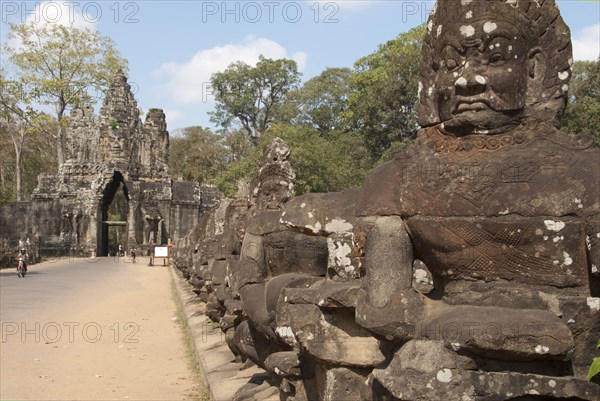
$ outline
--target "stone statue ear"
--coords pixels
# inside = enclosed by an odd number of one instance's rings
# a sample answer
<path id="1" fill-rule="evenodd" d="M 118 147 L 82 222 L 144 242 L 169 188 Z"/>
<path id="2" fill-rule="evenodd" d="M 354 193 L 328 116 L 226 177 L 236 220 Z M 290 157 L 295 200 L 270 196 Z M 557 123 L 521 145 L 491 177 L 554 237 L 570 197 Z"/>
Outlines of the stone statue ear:
<path id="1" fill-rule="evenodd" d="M 540 47 L 535 47 L 528 52 L 527 57 L 529 76 L 530 78 L 537 79 L 541 78 L 543 75 L 542 69 L 545 67 L 543 65 L 542 50 Z"/>
<path id="2" fill-rule="evenodd" d="M 539 47 L 535 47 L 528 52 L 527 57 L 527 71 L 528 76 L 527 83 L 527 103 L 530 104 L 537 102 L 541 97 L 546 66 L 545 66 L 542 49 Z"/>

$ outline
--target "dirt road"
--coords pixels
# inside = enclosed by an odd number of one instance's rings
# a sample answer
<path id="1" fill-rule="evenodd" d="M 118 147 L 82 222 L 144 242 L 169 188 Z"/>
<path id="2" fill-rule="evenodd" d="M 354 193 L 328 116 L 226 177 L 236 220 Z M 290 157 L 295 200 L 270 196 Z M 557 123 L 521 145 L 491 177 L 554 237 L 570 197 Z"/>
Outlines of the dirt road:
<path id="1" fill-rule="evenodd" d="M 0 318 L 1 324 L 0 363 L 0 399 L 55 400 L 200 400 L 198 383 L 188 365 L 182 331 L 176 317 L 176 308 L 172 295 L 171 278 L 167 267 L 148 267 L 145 259 L 133 264 L 126 260 L 104 258 L 97 260 L 63 260 L 31 266 L 29 276 L 19 279 L 13 269 L 0 271 Z"/>

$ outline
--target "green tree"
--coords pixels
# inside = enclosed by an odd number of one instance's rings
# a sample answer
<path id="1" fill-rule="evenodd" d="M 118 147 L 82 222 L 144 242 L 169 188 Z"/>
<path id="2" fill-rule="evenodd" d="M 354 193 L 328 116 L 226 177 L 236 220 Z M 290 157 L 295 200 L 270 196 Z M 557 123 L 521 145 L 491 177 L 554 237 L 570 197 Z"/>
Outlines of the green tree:
<path id="1" fill-rule="evenodd" d="M 2 108 L 0 112 L 0 137 L 4 138 L 3 143 L 9 143 L 13 148 L 15 183 L 15 197 L 17 201 L 22 201 L 22 157 L 27 137 L 31 132 L 30 125 L 26 116 L 32 111 L 24 109 L 19 106 L 19 102 L 25 95 L 22 89 L 18 84 L 9 81 L 5 79 L 4 74 L 0 72 L 0 104 Z"/>
<path id="2" fill-rule="evenodd" d="M 250 140 L 244 131 L 235 131 L 231 132 L 227 132 L 223 140 L 225 165 L 223 169 L 215 174 L 207 180 L 207 183 L 216 185 L 223 193 L 230 197 L 234 196 L 238 189 L 238 182 L 243 179 L 248 180 L 252 179 L 257 173 L 258 162 L 262 154 L 259 147 L 255 146 Z"/>
<path id="3" fill-rule="evenodd" d="M 326 136 L 314 127 L 285 124 L 275 124 L 262 142 L 266 145 L 275 137 L 281 137 L 291 149 L 290 163 L 296 174 L 295 195 L 311 192 L 327 192 L 338 191 L 360 185 L 366 174 L 373 166 L 370 160 L 369 153 L 360 134 L 356 132 L 329 131 Z"/>
<path id="4" fill-rule="evenodd" d="M 252 149 L 251 153 L 241 159 L 230 163 L 210 182 L 215 184 L 228 196 L 232 196 L 236 193 L 238 180 L 251 180 L 257 175 L 259 162 L 262 156 L 261 149 L 268 145 L 276 137 L 282 138 L 291 149 L 290 163 L 296 174 L 295 185 L 295 195 L 311 192 L 331 192 L 359 186 L 367 173 L 373 166 L 370 160 L 369 153 L 360 134 L 356 132 L 329 131 L 325 136 L 317 128 L 306 125 L 297 125 L 278 123 L 273 125 L 269 131 L 261 137 L 259 146 Z"/>
<path id="5" fill-rule="evenodd" d="M 48 173 L 52 174 L 57 172 L 56 153 L 53 141 L 48 141 L 48 137 L 46 131 L 56 132 L 56 121 L 50 116 L 41 117 L 42 121 L 47 120 L 47 125 L 44 132 L 39 130 L 39 125 L 34 126 L 25 148 L 22 163 L 23 170 L 22 179 L 23 179 L 22 186 L 24 199 L 30 199 L 31 194 L 38 184 L 38 176 L 43 173 Z"/>
<path id="6" fill-rule="evenodd" d="M 346 117 L 355 128 L 361 130 L 372 156 L 376 161 L 394 143 L 413 138 L 418 128 L 417 119 L 419 68 L 422 40 L 425 34 L 425 25 L 421 25 L 380 46 L 377 51 L 355 62 L 355 73 L 352 79 L 352 92 L 350 96 L 349 107 Z"/>
<path id="7" fill-rule="evenodd" d="M 563 123 L 563 130 L 570 133 L 586 133 L 594 135 L 598 144 L 600 144 L 600 102 L 600 60 L 595 61 L 578 61 L 574 63 L 570 88 L 570 100 L 566 110 L 565 117 Z"/>
<path id="8" fill-rule="evenodd" d="M 222 133 L 215 133 L 207 128 L 192 126 L 176 130 L 170 140 L 170 151 L 171 155 L 169 167 L 172 177 L 204 183 L 216 183 L 217 179 L 230 165 L 241 162 L 255 151 L 255 147 L 250 142 L 244 132 L 237 131 Z"/>
<path id="9" fill-rule="evenodd" d="M 593 360 L 588 372 L 588 381 L 590 382 L 594 382 L 600 384 L 600 357 L 595 357 Z M 597 349 L 600 349 L 600 340 L 599 340 L 596 346 Z"/>
<path id="10" fill-rule="evenodd" d="M 0 147 L 0 202 L 27 200 L 37 185 L 39 174 L 56 172 L 56 153 L 52 142 L 48 142 L 46 132 L 56 130 L 56 125 L 51 117 L 39 114 L 33 125 L 15 114 L 8 114 L 4 108 L 0 122 L 0 143 L 9 145 Z M 39 130 L 45 120 L 47 124 L 43 131 Z"/>
<path id="11" fill-rule="evenodd" d="M 224 169 L 227 162 L 227 152 L 220 135 L 216 134 L 205 128 L 194 126 L 177 130 L 170 140 L 170 172 L 174 178 L 197 181 L 202 183 L 215 176 Z"/>
<path id="12" fill-rule="evenodd" d="M 259 146 L 255 146 L 253 145 L 250 153 L 238 160 L 234 160 L 227 164 L 225 168 L 209 181 L 209 183 L 214 184 L 228 197 L 233 197 L 236 193 L 238 189 L 238 182 L 241 180 L 247 180 L 249 181 L 258 175 L 258 164 L 262 154 Z"/>
<path id="13" fill-rule="evenodd" d="M 236 122 L 256 146 L 261 135 L 276 121 L 281 118 L 281 110 L 288 92 L 297 87 L 300 77 L 296 63 L 292 60 L 286 59 L 272 60 L 261 56 L 255 68 L 240 61 L 232 64 L 223 72 L 213 74 L 211 84 L 216 103 L 215 110 L 212 114 L 211 121 L 227 130 Z"/>
<path id="14" fill-rule="evenodd" d="M 348 103 L 351 90 L 351 79 L 354 72 L 348 68 L 328 68 L 319 75 L 309 80 L 300 88 L 290 92 L 289 99 L 287 107 L 291 109 L 288 113 L 296 115 L 291 119 L 294 124 L 311 125 L 323 133 L 333 130 L 344 130 L 343 114 L 348 110 Z"/>
<path id="15" fill-rule="evenodd" d="M 89 29 L 80 29 L 72 26 L 68 27 L 57 24 L 9 24 L 8 42 L 3 47 L 10 60 L 17 68 L 16 77 L 38 103 L 53 106 L 58 129 L 53 135 L 55 140 L 58 165 L 62 164 L 64 160 L 63 135 L 65 113 L 70 106 L 89 103 L 99 100 L 93 98 L 95 94 L 99 94 L 105 89 L 118 69 L 127 69 L 127 62 L 119 54 L 110 38 Z"/>
<path id="16" fill-rule="evenodd" d="M 47 157 L 49 148 L 47 143 L 44 139 L 45 134 L 52 131 L 52 124 L 48 122 L 48 116 L 34 110 L 31 105 L 31 98 L 20 82 L 7 79 L 4 71 L 0 71 L 0 141 L 10 144 L 13 150 L 12 155 L 6 154 L 2 157 L 2 165 L 0 173 L 0 180 L 5 192 L 3 198 L 20 201 L 24 199 L 25 193 L 29 194 L 32 190 L 31 185 L 31 173 L 39 170 L 34 166 L 26 165 L 32 155 L 30 151 L 39 143 L 43 143 L 40 154 Z M 14 185 L 6 186 L 5 170 L 11 170 L 14 174 Z M 14 197 L 9 193 L 14 192 Z M 27 184 L 25 189 L 23 183 Z"/>
<path id="17" fill-rule="evenodd" d="M 239 131 L 234 131 L 225 133 L 223 143 L 226 150 L 226 157 L 227 163 L 234 163 L 242 160 L 254 152 L 255 148 L 247 136 L 243 131 L 237 130 Z"/>

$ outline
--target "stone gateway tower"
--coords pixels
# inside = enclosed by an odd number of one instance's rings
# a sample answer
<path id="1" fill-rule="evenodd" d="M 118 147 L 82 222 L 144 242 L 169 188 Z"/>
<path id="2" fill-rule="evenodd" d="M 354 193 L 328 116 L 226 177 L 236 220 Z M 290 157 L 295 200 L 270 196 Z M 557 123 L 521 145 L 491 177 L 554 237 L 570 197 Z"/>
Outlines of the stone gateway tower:
<path id="1" fill-rule="evenodd" d="M 47 255 L 54 247 L 94 251 L 100 256 L 108 255 L 109 228 L 115 226 L 124 227 L 120 240 L 127 249 L 132 246 L 140 248 L 167 243 L 168 238 L 175 240 L 188 234 L 201 211 L 203 200 L 202 187 L 196 182 L 173 181 L 168 173 L 169 139 L 164 112 L 160 109 L 150 109 L 143 122 L 130 86 L 123 72 L 119 70 L 110 86 L 97 118 L 90 107 L 73 108 L 66 138 L 66 160 L 56 175 L 42 175 L 29 203 L 10 204 L 2 207 L 0 215 L 0 225 L 8 228 L 14 208 L 23 208 L 29 217 L 25 232 L 13 232 L 3 229 L 1 234 L 6 248 L 20 240 L 30 239 L 30 243 L 38 243 Z M 119 218 L 109 217 L 109 209 L 118 196 L 122 200 Z"/>

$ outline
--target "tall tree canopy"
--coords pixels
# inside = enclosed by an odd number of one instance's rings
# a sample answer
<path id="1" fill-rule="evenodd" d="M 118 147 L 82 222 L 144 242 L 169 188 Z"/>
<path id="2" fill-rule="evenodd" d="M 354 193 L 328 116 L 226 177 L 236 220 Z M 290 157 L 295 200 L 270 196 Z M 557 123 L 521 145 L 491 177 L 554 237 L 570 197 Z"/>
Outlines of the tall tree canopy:
<path id="1" fill-rule="evenodd" d="M 570 87 L 570 100 L 566 110 L 565 117 L 563 123 L 563 130 L 572 133 L 586 133 L 594 135 L 598 144 L 600 144 L 600 102 L 600 60 L 595 61 L 578 61 L 574 63 L 572 77 Z"/>
<path id="2" fill-rule="evenodd" d="M 239 131 L 230 132 L 223 134 L 215 133 L 205 127 L 194 126 L 177 130 L 171 138 L 170 143 L 170 150 L 171 154 L 169 167 L 171 175 L 175 178 L 197 181 L 201 183 L 223 183 L 223 187 L 235 192 L 236 180 L 227 178 L 219 178 L 228 167 L 243 160 L 255 150 L 244 133 Z"/>
<path id="3" fill-rule="evenodd" d="M 254 143 L 258 145 L 258 139 L 272 124 L 281 118 L 282 107 L 289 91 L 298 87 L 300 76 L 295 61 L 287 59 L 272 60 L 261 56 L 255 68 L 241 61 L 232 64 L 223 72 L 213 74 L 211 84 L 216 103 L 215 109 L 210 120 L 228 130 L 236 121 Z"/>
<path id="4" fill-rule="evenodd" d="M 22 185 L 22 158 L 24 151 L 26 140 L 32 132 L 32 124 L 29 122 L 36 118 L 33 110 L 29 107 L 20 106 L 27 103 L 27 95 L 22 86 L 15 82 L 10 81 L 5 78 L 4 71 L 0 71 L 0 138 L 5 139 L 1 142 L 11 144 L 14 151 L 12 155 L 14 158 L 14 176 L 16 200 L 21 201 L 23 196 Z"/>
<path id="5" fill-rule="evenodd" d="M 354 72 L 348 68 L 328 68 L 319 75 L 305 82 L 300 88 L 290 92 L 289 101 L 290 113 L 295 115 L 292 119 L 292 123 L 310 125 L 317 129 L 323 134 L 331 130 L 343 130 L 345 126 L 343 116 L 347 110 L 351 88 L 351 79 Z"/>
<path id="6" fill-rule="evenodd" d="M 10 24 L 8 36 L 9 40 L 5 45 L 4 49 L 10 60 L 17 68 L 14 79 L 21 83 L 36 102 L 53 107 L 58 129 L 53 135 L 56 143 L 57 161 L 59 165 L 64 162 L 63 133 L 65 113 L 70 106 L 81 104 L 87 104 L 97 101 L 100 93 L 105 89 L 118 69 L 127 70 L 127 62 L 119 54 L 110 38 L 90 29 L 80 29 L 73 26 L 65 26 L 58 24 L 29 24 Z"/>
<path id="7" fill-rule="evenodd" d="M 373 166 L 370 159 L 368 151 L 361 136 L 358 132 L 343 132 L 333 130 L 324 135 L 317 128 L 287 124 L 275 124 L 265 139 L 265 145 L 275 137 L 281 137 L 291 149 L 290 163 L 296 174 L 295 187 L 295 195 L 312 192 L 327 192 L 338 191 L 360 185 L 366 174 Z"/>
<path id="8" fill-rule="evenodd" d="M 0 152 L 0 201 L 16 200 L 21 201 L 31 192 L 37 180 L 37 176 L 40 172 L 46 171 L 53 166 L 47 163 L 56 159 L 50 154 L 54 149 L 52 145 L 48 146 L 46 134 L 50 132 L 55 132 L 55 126 L 48 115 L 35 110 L 31 105 L 31 96 L 25 89 L 21 82 L 7 79 L 5 70 L 0 70 L 0 143 L 10 145 L 3 148 L 7 151 Z M 12 153 L 7 150 L 12 147 Z M 32 163 L 32 159 L 38 161 Z"/>
<path id="9" fill-rule="evenodd" d="M 175 178 L 181 178 L 185 180 L 194 180 L 200 182 L 206 182 L 210 177 L 214 177 L 217 174 L 224 168 L 227 161 L 224 147 L 220 140 L 221 138 L 207 129 L 196 126 L 191 127 L 187 127 L 177 131 L 170 141 L 170 173 Z"/>
<path id="10" fill-rule="evenodd" d="M 265 147 L 276 137 L 283 139 L 292 150 L 289 161 L 296 174 L 295 195 L 311 192 L 326 192 L 337 191 L 360 185 L 366 174 L 372 167 L 368 151 L 361 136 L 358 132 L 351 132 L 329 131 L 326 136 L 315 127 L 285 123 L 275 123 L 265 135 L 260 138 L 260 146 L 252 149 L 244 158 L 227 163 L 226 167 L 213 179 L 208 181 L 215 184 L 228 196 L 232 196 L 236 193 L 238 181 L 242 179 L 249 180 L 255 177 L 258 171 L 258 163 L 262 156 L 261 148 Z"/>
<path id="11" fill-rule="evenodd" d="M 349 112 L 345 115 L 355 127 L 363 132 L 367 144 L 374 159 L 379 159 L 383 153 L 395 142 L 399 142 L 414 137 L 418 127 L 416 114 L 418 102 L 417 90 L 419 79 L 419 65 L 421 57 L 421 45 L 426 29 L 425 25 L 421 25 L 380 46 L 376 52 L 360 59 L 355 64 L 356 72 L 352 79 L 352 86 L 353 90 L 350 96 Z"/>
<path id="12" fill-rule="evenodd" d="M 204 183 L 212 183 L 217 176 L 230 164 L 241 160 L 254 151 L 252 146 L 243 132 L 235 131 L 224 134 L 215 133 L 206 128 L 198 127 L 187 127 L 175 131 L 170 143 L 171 155 L 169 167 L 171 174 L 174 178 L 182 178 L 186 180 L 193 180 Z"/>

